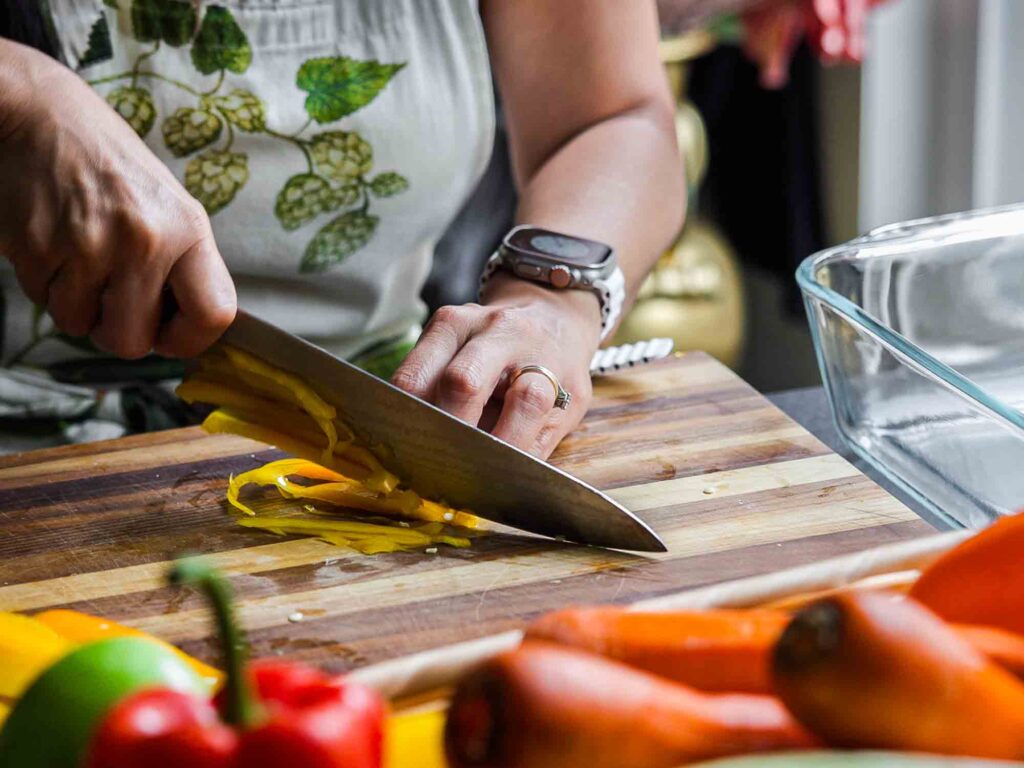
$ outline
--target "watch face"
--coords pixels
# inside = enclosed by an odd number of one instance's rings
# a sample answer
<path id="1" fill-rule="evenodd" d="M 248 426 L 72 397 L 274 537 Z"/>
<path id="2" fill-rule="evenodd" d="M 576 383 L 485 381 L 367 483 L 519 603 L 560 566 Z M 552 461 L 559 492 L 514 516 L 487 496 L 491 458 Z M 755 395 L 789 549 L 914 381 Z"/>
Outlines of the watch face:
<path id="1" fill-rule="evenodd" d="M 514 230 L 506 239 L 506 246 L 516 251 L 538 258 L 560 264 L 567 264 L 586 268 L 603 266 L 612 255 L 612 249 L 605 245 L 594 241 L 531 227 L 524 227 Z"/>

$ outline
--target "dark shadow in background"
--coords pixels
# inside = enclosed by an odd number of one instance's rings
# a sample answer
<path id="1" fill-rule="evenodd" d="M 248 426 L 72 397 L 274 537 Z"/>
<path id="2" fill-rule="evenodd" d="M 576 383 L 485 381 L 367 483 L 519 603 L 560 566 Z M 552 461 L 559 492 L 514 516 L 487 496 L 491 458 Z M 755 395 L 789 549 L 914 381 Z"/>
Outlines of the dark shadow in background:
<path id="1" fill-rule="evenodd" d="M 805 45 L 798 50 L 792 63 L 789 82 L 782 90 L 770 91 L 759 86 L 757 70 L 736 46 L 722 46 L 692 64 L 688 94 L 705 120 L 709 137 L 709 174 L 700 194 L 701 210 L 720 225 L 745 264 L 769 270 L 784 283 L 790 312 L 803 312 L 793 274 L 801 260 L 825 246 L 822 188 L 819 165 L 817 63 Z"/>

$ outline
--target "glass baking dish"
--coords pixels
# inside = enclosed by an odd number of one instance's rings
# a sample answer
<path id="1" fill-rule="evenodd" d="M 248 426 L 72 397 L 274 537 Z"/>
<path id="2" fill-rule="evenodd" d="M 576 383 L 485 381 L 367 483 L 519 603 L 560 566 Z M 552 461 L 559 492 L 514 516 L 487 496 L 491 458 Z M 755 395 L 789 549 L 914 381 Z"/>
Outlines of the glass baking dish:
<path id="1" fill-rule="evenodd" d="M 977 527 L 1024 506 L 1024 204 L 919 220 L 882 227 L 848 243 L 810 256 L 798 269 L 797 278 L 803 293 L 820 368 L 838 429 L 853 450 L 937 516 L 956 526 Z"/>

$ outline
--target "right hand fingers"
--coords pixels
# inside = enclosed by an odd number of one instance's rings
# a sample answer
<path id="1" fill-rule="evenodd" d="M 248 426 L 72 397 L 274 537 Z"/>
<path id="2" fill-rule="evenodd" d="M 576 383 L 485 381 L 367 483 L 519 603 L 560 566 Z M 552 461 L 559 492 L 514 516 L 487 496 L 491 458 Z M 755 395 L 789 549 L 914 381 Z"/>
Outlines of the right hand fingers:
<path id="1" fill-rule="evenodd" d="M 64 262 L 53 277 L 46 290 L 45 304 L 48 312 L 57 327 L 68 335 L 75 337 L 85 336 L 91 333 L 99 318 L 100 312 L 100 299 L 108 275 L 106 270 L 90 264 L 84 259 L 71 259 Z"/>
<path id="2" fill-rule="evenodd" d="M 234 285 L 210 234 L 198 241 L 175 263 L 170 272 L 167 283 L 173 294 L 177 309 L 169 322 L 160 330 L 155 346 L 157 352 L 166 356 L 189 357 L 197 355 L 214 343 L 233 321 L 237 310 L 237 300 Z M 156 316 L 159 317 L 159 299 L 155 307 Z"/>
<path id="3" fill-rule="evenodd" d="M 46 306 L 58 329 L 72 336 L 90 335 L 100 347 L 126 358 L 144 355 L 157 344 L 168 354 L 195 354 L 217 338 L 235 314 L 234 288 L 213 241 L 207 215 L 160 160 L 154 156 L 126 122 L 77 77 L 54 65 L 44 92 L 25 92 L 27 100 L 16 129 L 3 134 L 0 164 L 0 253 L 11 260 L 19 283 L 33 303 Z M 180 310 L 162 333 L 158 327 L 164 283 L 174 294 Z M 72 115 L 91 114 L 89 130 L 83 130 Z"/>

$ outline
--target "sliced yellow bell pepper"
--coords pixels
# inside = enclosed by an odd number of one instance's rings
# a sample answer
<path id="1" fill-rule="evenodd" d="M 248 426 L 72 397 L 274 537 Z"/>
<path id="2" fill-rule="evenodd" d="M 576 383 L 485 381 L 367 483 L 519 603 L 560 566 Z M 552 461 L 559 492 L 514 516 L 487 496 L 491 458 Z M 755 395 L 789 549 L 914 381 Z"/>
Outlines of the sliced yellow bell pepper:
<path id="1" fill-rule="evenodd" d="M 216 410 L 209 414 L 202 424 L 203 429 L 213 434 L 222 433 L 237 435 L 275 446 L 287 452 L 311 461 L 322 461 L 322 450 L 299 439 L 267 427 L 246 420 L 225 410 Z M 359 480 L 364 480 L 370 476 L 370 471 L 360 465 L 336 456 L 329 462 L 323 462 L 348 477 Z"/>
<path id="2" fill-rule="evenodd" d="M 285 498 L 323 501 L 333 505 L 392 515 L 397 515 L 434 522 L 446 522 L 474 529 L 480 520 L 469 513 L 456 511 L 446 506 L 425 500 L 412 491 L 398 490 L 385 494 L 380 494 L 356 482 L 304 460 L 287 459 L 273 462 L 230 479 L 227 498 L 231 504 L 247 515 L 255 515 L 254 511 L 239 500 L 241 488 L 249 484 L 274 485 Z M 328 481 L 317 485 L 301 485 L 290 480 L 289 475 Z"/>
<path id="3" fill-rule="evenodd" d="M 284 388 L 292 399 L 316 421 L 327 437 L 327 445 L 324 451 L 324 457 L 332 457 L 337 441 L 337 433 L 334 420 L 337 416 L 337 410 L 321 398 L 315 391 L 296 376 L 280 370 L 241 350 L 225 345 L 223 350 L 231 364 L 237 369 L 243 380 L 258 379 L 268 380 Z"/>
<path id="4" fill-rule="evenodd" d="M 74 647 L 74 643 L 62 637 L 50 627 L 20 613 L 0 613 L 0 698 L 16 699 L 34 678 L 58 659 Z"/>
<path id="5" fill-rule="evenodd" d="M 424 548 L 436 544 L 445 544 L 462 549 L 471 545 L 469 539 L 445 535 L 440 524 L 432 523 L 406 528 L 358 521 L 283 517 L 247 517 L 237 520 L 243 527 L 260 529 L 281 535 L 292 534 L 304 534 L 311 535 L 333 544 L 352 548 L 364 554 L 375 554 Z"/>
<path id="6" fill-rule="evenodd" d="M 444 754 L 443 737 L 445 714 L 443 710 L 392 715 L 388 720 L 386 727 L 384 764 L 386 768 L 446 768 L 447 764 Z"/>
<path id="7" fill-rule="evenodd" d="M 387 471 L 371 453 L 361 447 L 340 443 L 335 448 L 335 452 L 330 461 L 323 460 L 323 449 L 316 445 L 317 435 L 304 432 L 295 426 L 260 423 L 268 420 L 249 414 L 236 412 L 229 409 L 219 409 L 209 414 L 202 426 L 209 433 L 228 433 L 264 442 L 311 461 L 317 461 L 352 479 L 358 480 L 371 488 L 385 493 L 394 489 L 398 483 L 398 477 Z"/>
<path id="8" fill-rule="evenodd" d="M 204 402 L 219 406 L 202 424 L 208 432 L 236 434 L 274 445 L 301 458 L 274 462 L 229 479 L 227 498 L 230 504 L 253 519 L 239 521 L 243 526 L 281 533 L 303 532 L 368 553 L 400 550 L 436 543 L 468 546 L 468 539 L 444 535 L 442 522 L 476 528 L 478 517 L 420 497 L 412 490 L 399 488 L 399 478 L 385 468 L 373 451 L 355 443 L 355 435 L 337 416 L 337 410 L 300 379 L 232 346 L 220 345 L 201 356 L 199 371 L 179 386 L 178 395 L 190 402 Z M 240 500 L 241 490 L 248 484 L 273 485 L 285 499 L 322 501 L 334 506 L 428 521 L 436 527 L 417 526 L 415 533 L 398 527 L 360 521 L 328 521 L 286 517 L 255 517 L 255 511 Z M 297 483 L 292 477 L 320 481 L 314 484 Z"/>
<path id="9" fill-rule="evenodd" d="M 136 637 L 148 639 L 172 651 L 188 664 L 211 689 L 218 688 L 223 679 L 223 674 L 218 670 L 185 653 L 176 647 L 156 637 L 137 629 L 103 618 L 65 609 L 55 609 L 42 612 L 31 618 L 51 630 L 65 640 L 73 644 L 82 644 L 112 637 Z"/>
<path id="10" fill-rule="evenodd" d="M 190 404 L 199 402 L 253 412 L 272 413 L 281 407 L 277 402 L 230 385 L 202 373 L 198 373 L 188 378 L 178 385 L 175 391 L 180 398 Z M 301 411 L 295 410 L 296 415 L 304 415 Z"/>

